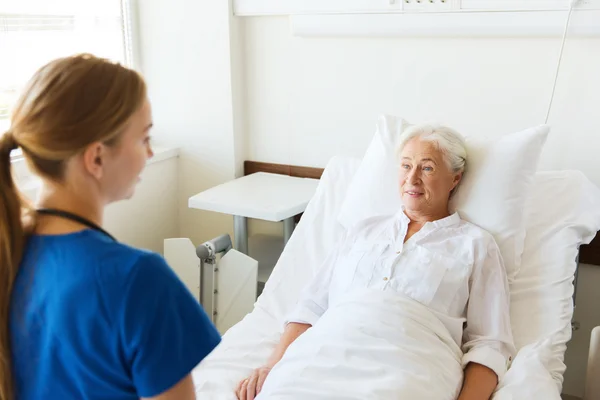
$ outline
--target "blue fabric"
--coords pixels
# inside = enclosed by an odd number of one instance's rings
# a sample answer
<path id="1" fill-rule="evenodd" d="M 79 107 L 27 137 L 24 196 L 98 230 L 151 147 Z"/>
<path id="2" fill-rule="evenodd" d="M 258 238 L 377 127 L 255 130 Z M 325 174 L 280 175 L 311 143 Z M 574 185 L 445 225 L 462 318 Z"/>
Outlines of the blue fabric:
<path id="1" fill-rule="evenodd" d="M 17 400 L 64 399 L 136 399 L 155 396 L 170 388 L 188 374 L 220 341 L 220 336 L 201 307 L 160 255 L 132 248 L 112 241 L 93 229 L 76 233 L 52 236 L 34 236 L 29 240 L 12 295 L 10 327 Z"/>

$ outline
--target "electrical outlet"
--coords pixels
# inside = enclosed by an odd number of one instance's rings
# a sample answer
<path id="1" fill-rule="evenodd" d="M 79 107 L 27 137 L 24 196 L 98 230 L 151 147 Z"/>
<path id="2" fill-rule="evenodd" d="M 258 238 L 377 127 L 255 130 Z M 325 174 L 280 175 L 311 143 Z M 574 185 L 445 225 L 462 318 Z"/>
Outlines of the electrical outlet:
<path id="1" fill-rule="evenodd" d="M 600 10 L 600 0 L 579 0 L 575 5 L 575 9 L 583 9 L 596 10 Z"/>
<path id="2" fill-rule="evenodd" d="M 460 0 L 397 0 L 402 2 L 404 11 L 425 11 L 430 12 L 443 11 L 460 10 Z"/>

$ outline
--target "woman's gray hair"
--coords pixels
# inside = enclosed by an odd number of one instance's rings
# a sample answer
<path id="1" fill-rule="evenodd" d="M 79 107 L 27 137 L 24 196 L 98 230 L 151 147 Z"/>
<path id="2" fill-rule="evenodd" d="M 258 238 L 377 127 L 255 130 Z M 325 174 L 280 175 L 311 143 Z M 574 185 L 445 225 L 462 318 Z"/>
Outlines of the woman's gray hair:
<path id="1" fill-rule="evenodd" d="M 429 141 L 435 143 L 438 148 L 442 153 L 449 167 L 454 173 L 463 172 L 466 167 L 467 153 L 465 140 L 461 134 L 454 130 L 446 126 L 438 125 L 423 124 L 408 127 L 400 136 L 396 152 L 398 158 L 407 142 L 414 138 L 418 138 L 422 141 Z"/>

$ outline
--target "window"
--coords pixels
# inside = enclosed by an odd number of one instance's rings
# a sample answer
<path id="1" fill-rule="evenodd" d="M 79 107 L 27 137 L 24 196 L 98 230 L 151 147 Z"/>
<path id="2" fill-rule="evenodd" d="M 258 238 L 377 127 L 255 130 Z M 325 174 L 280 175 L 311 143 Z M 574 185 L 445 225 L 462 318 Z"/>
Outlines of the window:
<path id="1" fill-rule="evenodd" d="M 0 75 L 0 135 L 9 128 L 10 111 L 24 85 L 38 68 L 55 58 L 86 52 L 126 64 L 131 65 L 130 25 L 127 16 L 128 0 L 16 0 L 14 1 L 0 1 Z"/>

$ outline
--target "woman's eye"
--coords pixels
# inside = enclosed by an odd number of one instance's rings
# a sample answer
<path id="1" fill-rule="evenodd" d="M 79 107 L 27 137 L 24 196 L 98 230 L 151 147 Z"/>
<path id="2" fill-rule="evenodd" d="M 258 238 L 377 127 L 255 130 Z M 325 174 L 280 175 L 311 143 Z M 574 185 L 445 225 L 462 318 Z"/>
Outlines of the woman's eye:
<path id="1" fill-rule="evenodd" d="M 433 171 L 433 168 L 429 166 L 427 166 L 423 168 L 423 170 L 429 172 Z"/>
<path id="2" fill-rule="evenodd" d="M 402 167 L 404 169 L 410 169 L 410 166 L 407 164 L 403 164 Z"/>

